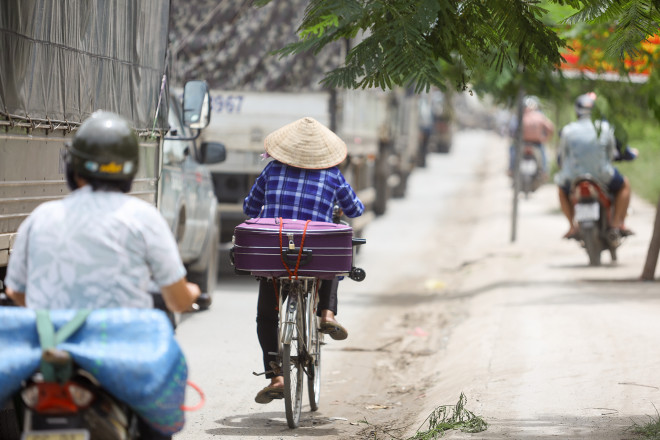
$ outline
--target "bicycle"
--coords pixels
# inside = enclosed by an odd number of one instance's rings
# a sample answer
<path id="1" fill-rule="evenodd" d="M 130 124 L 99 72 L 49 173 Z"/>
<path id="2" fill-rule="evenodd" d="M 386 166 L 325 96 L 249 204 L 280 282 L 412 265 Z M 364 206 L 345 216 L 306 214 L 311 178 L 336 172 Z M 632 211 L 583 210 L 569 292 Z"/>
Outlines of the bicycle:
<path id="1" fill-rule="evenodd" d="M 309 402 L 311 411 L 318 410 L 320 399 L 321 377 L 321 349 L 324 335 L 319 330 L 320 318 L 316 316 L 318 301 L 318 289 L 321 280 L 317 277 L 305 276 L 295 277 L 278 277 L 279 293 L 280 327 L 280 344 L 277 358 L 284 380 L 284 399 L 287 422 L 290 428 L 298 427 L 302 408 L 304 380 L 307 376 Z M 353 267 L 349 275 L 351 279 L 362 281 L 367 274 L 361 269 Z M 364 244 L 366 240 L 353 238 L 353 246 Z M 286 306 L 284 307 L 284 298 L 286 298 Z"/>
<path id="2" fill-rule="evenodd" d="M 287 275 L 265 276 L 259 269 L 249 270 L 242 270 L 236 262 L 237 255 L 233 249 L 230 255 L 236 272 L 243 275 L 251 275 L 274 280 L 278 294 L 279 319 L 278 334 L 279 345 L 277 353 L 268 353 L 276 356 L 276 362 L 271 364 L 272 372 L 281 373 L 284 379 L 284 400 L 287 423 L 290 428 L 298 428 L 302 409 L 305 377 L 308 383 L 308 395 L 311 412 L 319 409 L 321 382 L 321 349 L 324 335 L 320 331 L 320 318 L 316 316 L 319 299 L 319 290 L 320 282 L 336 276 L 347 276 L 356 281 L 362 281 L 366 276 L 366 271 L 351 265 L 350 271 L 330 275 L 326 272 L 316 274 L 309 270 L 303 270 L 303 275 L 298 274 L 300 266 L 304 266 L 313 258 L 314 250 L 303 246 L 304 235 L 299 247 L 294 246 L 292 240 L 289 247 L 279 246 L 277 253 L 285 268 Z M 353 257 L 357 246 L 366 243 L 365 239 L 351 237 L 351 241 Z M 294 268 L 290 269 L 287 261 L 291 264 Z M 235 247 L 241 249 L 236 242 Z M 280 243 L 282 239 L 280 230 Z"/>

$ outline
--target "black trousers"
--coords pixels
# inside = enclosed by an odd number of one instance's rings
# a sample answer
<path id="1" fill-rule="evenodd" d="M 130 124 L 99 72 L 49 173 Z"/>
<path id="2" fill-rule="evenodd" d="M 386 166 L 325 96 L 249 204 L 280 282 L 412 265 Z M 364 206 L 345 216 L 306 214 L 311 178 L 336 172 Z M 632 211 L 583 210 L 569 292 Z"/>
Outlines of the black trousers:
<path id="1" fill-rule="evenodd" d="M 276 355 L 268 353 L 278 353 L 278 325 L 279 321 L 278 300 L 275 290 L 273 280 L 268 278 L 261 278 L 259 286 L 259 292 L 257 308 L 257 333 L 263 354 L 264 371 L 271 371 L 270 362 L 276 362 Z M 337 312 L 337 290 L 339 280 L 336 278 L 332 280 L 322 280 L 319 289 L 319 302 L 316 315 L 321 316 L 321 310 L 331 310 L 336 316 Z M 272 373 L 266 373 L 266 378 L 271 378 L 276 375 Z M 286 295 L 285 291 L 282 295 Z"/>

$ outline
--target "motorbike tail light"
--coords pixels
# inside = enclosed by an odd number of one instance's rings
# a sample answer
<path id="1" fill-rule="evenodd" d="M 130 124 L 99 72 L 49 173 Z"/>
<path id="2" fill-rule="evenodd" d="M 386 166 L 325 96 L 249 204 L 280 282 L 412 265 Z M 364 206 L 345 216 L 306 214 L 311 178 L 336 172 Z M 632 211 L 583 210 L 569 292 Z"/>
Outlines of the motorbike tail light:
<path id="1" fill-rule="evenodd" d="M 37 405 L 39 398 L 39 390 L 37 384 L 32 384 L 24 388 L 21 392 L 21 397 L 24 402 L 28 407 L 33 408 Z"/>
<path id="2" fill-rule="evenodd" d="M 89 406 L 92 402 L 94 398 L 94 394 L 86 388 L 78 384 L 73 382 L 68 382 L 68 390 L 72 400 L 79 408 L 83 408 Z"/>
<path id="3" fill-rule="evenodd" d="M 44 382 L 30 385 L 22 391 L 21 395 L 26 405 L 38 412 L 45 413 L 75 413 L 81 408 L 88 406 L 93 400 L 94 396 L 91 391 L 73 382 L 68 382 L 64 384 L 49 382 Z"/>
<path id="4" fill-rule="evenodd" d="M 579 187 L 579 196 L 583 198 L 587 198 L 592 196 L 592 191 L 590 185 L 586 184 L 580 184 Z"/>

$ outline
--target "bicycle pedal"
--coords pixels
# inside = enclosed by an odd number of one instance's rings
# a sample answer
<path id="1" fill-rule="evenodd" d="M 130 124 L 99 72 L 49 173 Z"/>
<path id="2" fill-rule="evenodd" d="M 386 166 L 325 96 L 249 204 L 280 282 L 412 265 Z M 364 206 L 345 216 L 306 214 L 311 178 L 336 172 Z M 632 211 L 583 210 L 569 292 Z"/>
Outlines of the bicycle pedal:
<path id="1" fill-rule="evenodd" d="M 269 364 L 270 368 L 271 366 L 271 370 L 270 372 L 274 373 L 276 375 L 280 375 L 282 370 L 281 371 L 281 366 L 280 366 L 275 362 L 271 361 Z"/>

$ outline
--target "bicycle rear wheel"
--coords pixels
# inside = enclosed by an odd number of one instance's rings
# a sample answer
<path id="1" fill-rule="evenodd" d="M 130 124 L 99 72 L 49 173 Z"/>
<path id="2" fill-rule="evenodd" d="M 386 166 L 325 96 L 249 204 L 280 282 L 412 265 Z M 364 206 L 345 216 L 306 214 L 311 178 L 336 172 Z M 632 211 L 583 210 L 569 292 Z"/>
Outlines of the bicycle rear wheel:
<path id="1" fill-rule="evenodd" d="M 284 382 L 284 392 L 285 410 L 288 427 L 293 428 L 298 427 L 301 413 L 303 396 L 303 387 L 304 365 L 302 364 L 304 357 L 304 340 L 305 330 L 304 319 L 305 305 L 304 300 L 299 293 L 299 288 L 290 292 L 287 301 L 287 308 L 286 315 L 287 319 L 286 326 L 290 326 L 291 332 L 290 343 L 283 343 L 282 362 L 282 366 Z"/>
<path id="2" fill-rule="evenodd" d="M 307 307 L 307 311 L 309 336 L 308 337 L 309 345 L 308 349 L 309 359 L 307 367 L 308 385 L 308 393 L 311 411 L 317 411 L 319 406 L 320 399 L 321 379 L 321 347 L 323 334 L 319 332 L 319 323 L 316 314 L 316 302 L 314 298 L 314 293 L 317 286 L 312 286 L 312 293 L 308 296 Z"/>

